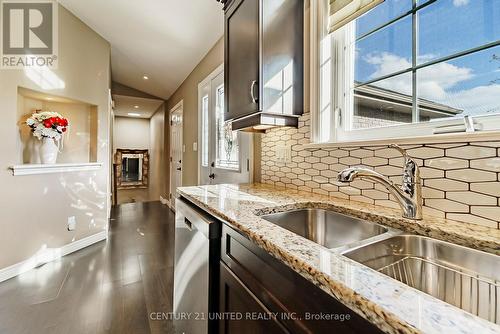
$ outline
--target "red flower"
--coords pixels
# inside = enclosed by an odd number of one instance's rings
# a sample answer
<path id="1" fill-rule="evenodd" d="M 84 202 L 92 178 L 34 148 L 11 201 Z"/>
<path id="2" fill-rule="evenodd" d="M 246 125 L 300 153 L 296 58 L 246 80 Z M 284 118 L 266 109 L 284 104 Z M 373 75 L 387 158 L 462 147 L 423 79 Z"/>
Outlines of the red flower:
<path id="1" fill-rule="evenodd" d="M 43 125 L 47 128 L 51 128 L 53 124 L 50 120 L 51 119 L 48 119 L 43 121 Z"/>
<path id="2" fill-rule="evenodd" d="M 60 124 L 65 127 L 68 126 L 68 120 L 64 118 L 60 120 L 62 121 L 61 122 Z"/>
<path id="3" fill-rule="evenodd" d="M 65 126 L 63 129 L 62 127 L 62 132 L 67 132 L 65 131 L 67 130 Z"/>

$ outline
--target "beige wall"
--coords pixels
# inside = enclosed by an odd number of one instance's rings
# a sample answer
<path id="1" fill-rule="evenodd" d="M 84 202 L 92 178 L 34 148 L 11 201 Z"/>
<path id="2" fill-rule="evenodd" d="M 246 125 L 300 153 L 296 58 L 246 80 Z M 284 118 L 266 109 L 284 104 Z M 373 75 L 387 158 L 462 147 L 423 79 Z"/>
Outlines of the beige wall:
<path id="1" fill-rule="evenodd" d="M 0 183 L 2 187 L 0 194 L 0 269 L 33 257 L 46 249 L 57 248 L 69 243 L 105 230 L 107 226 L 109 173 L 109 150 L 108 129 L 109 125 L 108 92 L 110 85 L 110 44 L 66 10 L 60 6 L 59 15 L 59 67 L 50 74 L 65 85 L 51 89 L 43 89 L 22 70 L 0 70 L 0 109 L 2 113 L 0 151 Z M 18 124 L 17 100 L 18 96 L 18 86 L 59 96 L 63 96 L 90 104 L 98 106 L 98 143 L 97 160 L 104 165 L 99 171 L 77 172 L 23 176 L 13 176 L 6 167 L 22 163 L 22 146 Z M 75 215 L 77 223 L 76 231 L 67 231 L 67 218 Z"/>
<path id="2" fill-rule="evenodd" d="M 161 196 L 167 199 L 166 180 L 166 176 L 168 172 L 165 166 L 167 152 L 165 152 L 164 138 L 165 130 L 165 109 L 163 104 L 150 119 L 150 173 L 149 198 L 152 200 L 159 200 Z"/>
<path id="3" fill-rule="evenodd" d="M 150 119 L 123 117 L 115 117 L 114 123 L 113 140 L 113 149 L 114 153 L 118 149 L 150 149 Z"/>
<path id="4" fill-rule="evenodd" d="M 177 90 L 169 99 L 167 105 L 167 113 L 180 101 L 183 100 L 184 114 L 183 140 L 186 150 L 183 155 L 183 186 L 197 185 L 198 161 L 198 152 L 193 151 L 193 143 L 198 141 L 197 137 L 198 133 L 198 103 L 197 99 L 198 91 L 198 84 L 219 66 L 224 60 L 224 42 L 222 37 L 200 62 Z M 166 147 L 169 147 L 169 136 L 166 137 Z M 169 135 L 169 122 L 166 122 L 167 132 Z"/>

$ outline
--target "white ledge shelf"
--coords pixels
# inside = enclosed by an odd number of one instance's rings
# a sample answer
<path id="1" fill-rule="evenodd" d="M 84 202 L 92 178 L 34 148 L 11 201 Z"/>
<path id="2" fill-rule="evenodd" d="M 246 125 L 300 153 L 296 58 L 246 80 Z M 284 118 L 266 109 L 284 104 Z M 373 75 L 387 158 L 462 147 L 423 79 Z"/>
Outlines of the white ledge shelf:
<path id="1" fill-rule="evenodd" d="M 102 167 L 102 163 L 70 163 L 68 164 L 27 164 L 10 166 L 9 168 L 14 176 L 31 175 L 43 174 L 58 173 L 68 172 L 89 171 L 98 170 Z"/>

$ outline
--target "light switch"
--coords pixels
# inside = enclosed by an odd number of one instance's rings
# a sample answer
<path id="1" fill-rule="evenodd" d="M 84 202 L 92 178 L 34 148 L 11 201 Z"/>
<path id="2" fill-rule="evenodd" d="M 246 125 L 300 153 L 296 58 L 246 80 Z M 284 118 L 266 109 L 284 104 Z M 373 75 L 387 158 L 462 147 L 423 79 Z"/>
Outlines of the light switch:
<path id="1" fill-rule="evenodd" d="M 291 146 L 289 145 L 277 145 L 275 148 L 275 158 L 276 162 L 285 164 L 291 162 Z"/>
<path id="2" fill-rule="evenodd" d="M 194 142 L 193 145 L 193 151 L 196 152 L 198 148 L 197 142 Z"/>

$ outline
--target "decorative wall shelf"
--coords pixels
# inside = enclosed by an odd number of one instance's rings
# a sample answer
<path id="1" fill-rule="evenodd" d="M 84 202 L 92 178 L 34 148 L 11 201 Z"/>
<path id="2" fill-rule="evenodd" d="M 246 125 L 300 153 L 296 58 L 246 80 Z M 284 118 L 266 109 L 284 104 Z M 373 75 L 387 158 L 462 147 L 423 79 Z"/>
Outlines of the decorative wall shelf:
<path id="1" fill-rule="evenodd" d="M 102 167 L 102 163 L 69 163 L 67 164 L 27 164 L 10 166 L 9 168 L 14 176 L 45 174 L 67 172 L 87 171 L 98 170 Z"/>

